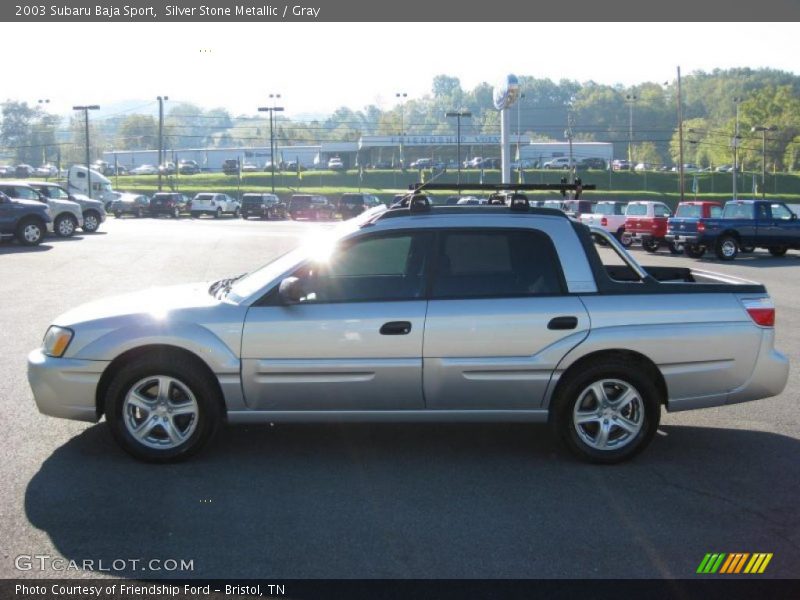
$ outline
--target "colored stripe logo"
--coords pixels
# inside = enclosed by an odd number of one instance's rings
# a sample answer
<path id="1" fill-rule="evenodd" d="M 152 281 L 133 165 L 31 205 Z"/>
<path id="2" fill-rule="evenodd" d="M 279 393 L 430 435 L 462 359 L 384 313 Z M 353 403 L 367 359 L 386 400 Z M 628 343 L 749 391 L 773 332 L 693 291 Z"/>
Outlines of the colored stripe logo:
<path id="1" fill-rule="evenodd" d="M 760 574 L 764 573 L 773 556 L 773 553 L 707 553 L 704 557 L 697 569 L 696 573 L 701 574 Z"/>

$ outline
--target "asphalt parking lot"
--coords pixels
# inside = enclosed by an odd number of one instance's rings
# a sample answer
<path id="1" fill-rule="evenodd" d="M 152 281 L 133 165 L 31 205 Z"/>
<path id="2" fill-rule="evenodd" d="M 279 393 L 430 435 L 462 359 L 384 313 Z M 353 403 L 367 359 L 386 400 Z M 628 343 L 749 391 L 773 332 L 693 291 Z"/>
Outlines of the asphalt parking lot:
<path id="1" fill-rule="evenodd" d="M 620 466 L 602 467 L 581 464 L 559 449 L 543 425 L 373 425 L 301 424 L 228 428 L 198 458 L 184 464 L 156 466 L 134 462 L 114 444 L 104 422 L 94 425 L 43 417 L 37 412 L 25 375 L 25 354 L 38 345 L 50 321 L 66 309 L 93 299 L 152 286 L 215 279 L 253 269 L 317 232 L 322 225 L 225 219 L 111 219 L 95 234 L 64 240 L 49 238 L 38 249 L 0 244 L 0 279 L 4 305 L 0 315 L 0 417 L 4 434 L 0 440 L 0 577 L 92 577 L 87 571 L 17 570 L 14 559 L 21 555 L 46 555 L 77 561 L 192 559 L 192 572 L 140 572 L 130 568 L 104 573 L 131 577 L 292 578 L 407 578 L 691 577 L 706 552 L 774 552 L 766 577 L 796 577 L 800 571 L 800 407 L 797 400 L 800 389 L 800 253 L 776 259 L 761 251 L 728 264 L 634 252 L 644 264 L 689 264 L 766 283 L 777 307 L 777 345 L 794 364 L 787 389 L 780 397 L 723 408 L 663 415 L 659 436 L 639 458 Z"/>

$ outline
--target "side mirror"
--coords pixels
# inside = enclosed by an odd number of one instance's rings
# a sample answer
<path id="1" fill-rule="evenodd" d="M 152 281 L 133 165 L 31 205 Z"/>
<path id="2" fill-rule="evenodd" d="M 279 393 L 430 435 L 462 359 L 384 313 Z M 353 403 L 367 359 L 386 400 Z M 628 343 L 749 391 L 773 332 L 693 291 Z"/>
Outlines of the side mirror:
<path id="1" fill-rule="evenodd" d="M 798 219 L 798 215 L 792 211 L 790 219 L 791 220 L 793 221 Z"/>
<path id="2" fill-rule="evenodd" d="M 301 299 L 307 295 L 304 289 L 303 283 L 298 277 L 287 277 L 280 282 L 279 289 L 279 294 L 282 300 L 286 304 L 294 304 L 300 302 Z"/>

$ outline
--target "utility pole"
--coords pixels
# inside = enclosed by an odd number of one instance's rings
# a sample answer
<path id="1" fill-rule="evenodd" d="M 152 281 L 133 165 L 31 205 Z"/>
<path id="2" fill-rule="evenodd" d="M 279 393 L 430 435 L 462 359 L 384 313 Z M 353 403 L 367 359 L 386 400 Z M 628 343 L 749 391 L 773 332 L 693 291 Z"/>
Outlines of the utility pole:
<path id="1" fill-rule="evenodd" d="M 633 170 L 633 160 L 634 162 L 633 153 L 633 108 L 635 101 L 639 98 L 634 94 L 627 94 L 626 98 L 629 108 L 629 132 L 628 155 L 629 169 Z"/>
<path id="2" fill-rule="evenodd" d="M 258 112 L 269 112 L 270 134 L 270 151 L 271 173 L 271 185 L 272 193 L 275 194 L 275 147 L 273 123 L 273 112 L 281 112 L 285 109 L 282 107 L 274 106 L 276 101 L 281 98 L 281 94 L 269 94 L 269 98 L 271 99 L 272 106 L 258 108 Z"/>
<path id="3" fill-rule="evenodd" d="M 163 108 L 164 101 L 168 100 L 168 96 L 158 96 L 157 98 L 159 105 L 159 135 L 158 158 L 158 188 L 159 192 L 162 191 L 162 177 L 164 153 L 163 142 L 163 123 L 164 119 Z"/>
<path id="4" fill-rule="evenodd" d="M 739 130 L 739 104 L 742 102 L 743 98 L 739 96 L 733 98 L 735 109 L 735 119 L 734 136 L 732 141 L 733 153 L 733 172 L 732 195 L 732 200 L 737 200 L 738 160 Z"/>
<path id="5" fill-rule="evenodd" d="M 685 186 L 684 174 L 683 133 L 683 118 L 682 107 L 681 84 L 681 77 L 680 68 L 678 65 L 677 70 L 677 113 L 678 121 L 679 143 L 679 179 L 680 201 L 684 202 Z"/>
<path id="6" fill-rule="evenodd" d="M 472 112 L 461 110 L 459 111 L 449 111 L 445 113 L 446 118 L 455 117 L 457 120 L 457 185 L 460 185 L 461 161 L 461 155 L 460 151 L 461 141 L 461 119 L 472 117 Z"/>
<path id="7" fill-rule="evenodd" d="M 569 145 L 569 182 L 571 185 L 574 181 L 574 170 L 575 168 L 573 156 L 573 132 L 572 128 L 574 124 L 574 118 L 570 108 L 569 112 L 567 114 L 567 128 L 564 133 L 564 134 L 568 141 Z"/>
<path id="8" fill-rule="evenodd" d="M 73 110 L 84 112 L 85 126 L 85 142 L 86 146 L 85 151 L 85 157 L 87 172 L 87 195 L 92 198 L 91 174 L 90 161 L 90 134 L 88 110 L 100 110 L 100 105 L 79 105 L 77 106 L 73 106 Z"/>
<path id="9" fill-rule="evenodd" d="M 405 98 L 407 98 L 407 93 L 403 92 L 398 92 L 394 95 L 399 99 L 400 105 L 400 121 L 401 119 L 400 136 L 399 151 L 401 168 L 405 169 L 404 155 L 403 146 L 404 134 L 405 136 L 404 127 L 404 106 Z"/>
<path id="10" fill-rule="evenodd" d="M 522 101 L 525 97 L 525 93 L 520 93 L 519 98 L 517 104 L 517 139 L 516 158 L 518 165 L 518 171 L 521 171 L 521 156 L 520 152 L 521 138 L 520 111 Z"/>
<path id="11" fill-rule="evenodd" d="M 762 177 L 761 190 L 762 200 L 765 200 L 766 177 L 766 135 L 768 131 L 777 131 L 777 126 L 755 126 L 751 128 L 751 132 L 760 132 L 762 135 Z"/>

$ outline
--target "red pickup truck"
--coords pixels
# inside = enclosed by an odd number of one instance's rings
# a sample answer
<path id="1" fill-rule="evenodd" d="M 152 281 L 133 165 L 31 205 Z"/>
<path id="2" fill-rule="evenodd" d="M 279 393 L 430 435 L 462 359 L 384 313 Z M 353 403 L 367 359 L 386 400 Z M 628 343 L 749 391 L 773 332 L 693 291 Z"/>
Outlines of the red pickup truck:
<path id="1" fill-rule="evenodd" d="M 652 201 L 635 201 L 629 203 L 625 215 L 625 232 L 630 234 L 634 243 L 639 242 L 646 251 L 653 253 L 664 243 L 672 254 L 679 254 L 681 249 L 676 243 L 666 241 L 668 220 L 672 214 L 670 208 L 664 203 Z"/>

